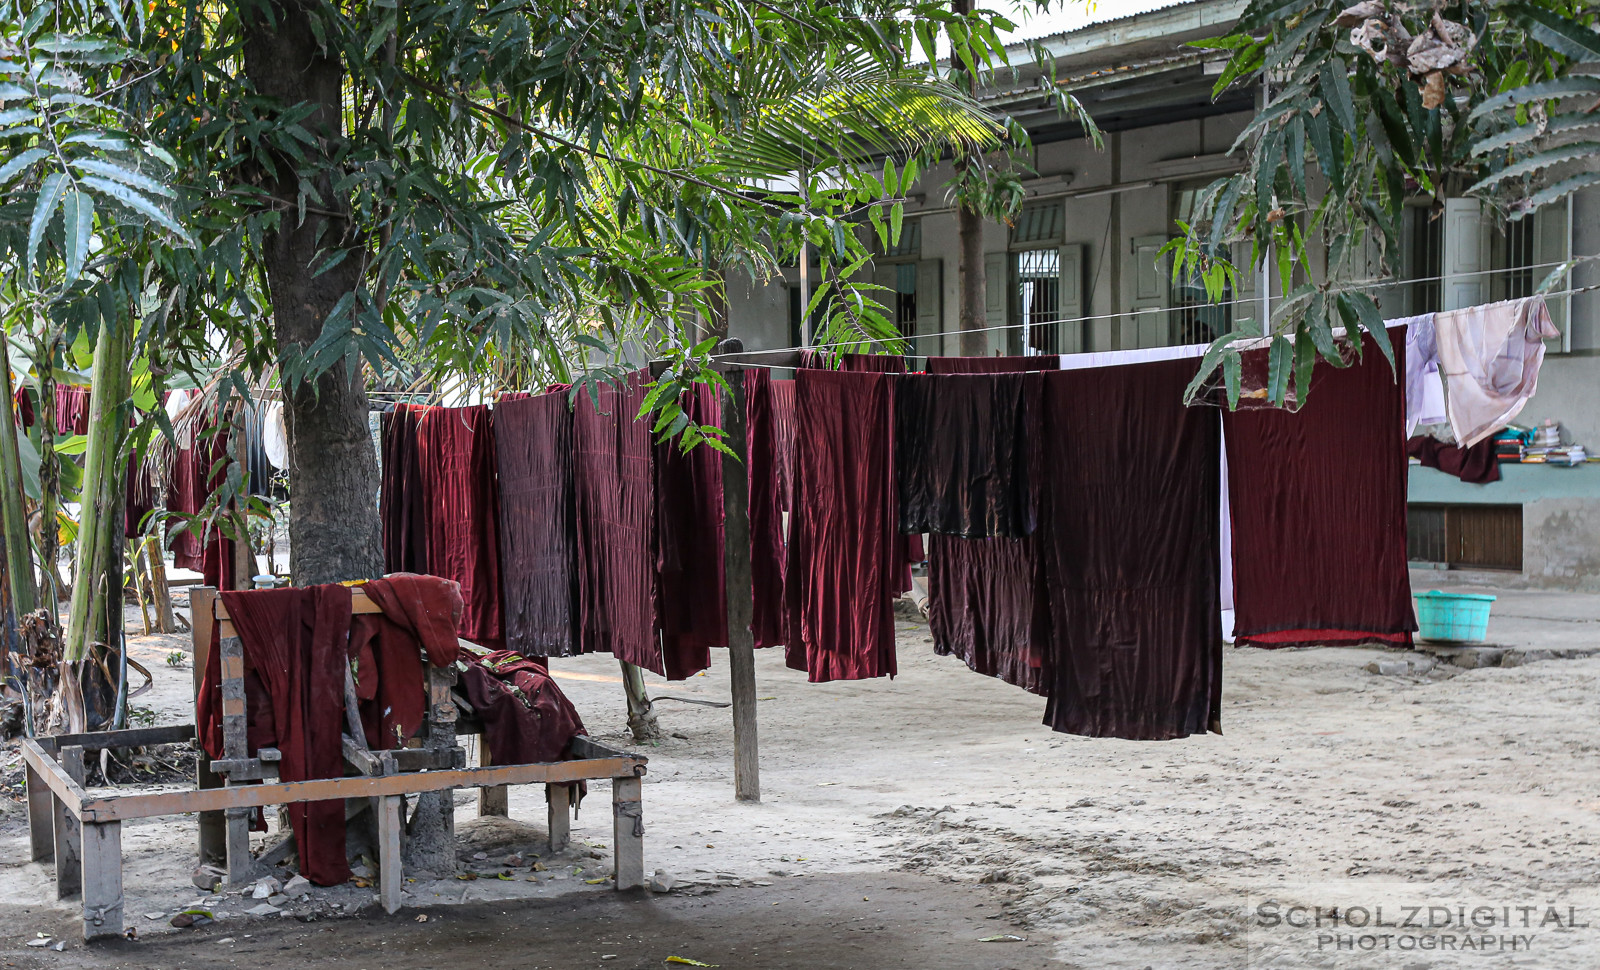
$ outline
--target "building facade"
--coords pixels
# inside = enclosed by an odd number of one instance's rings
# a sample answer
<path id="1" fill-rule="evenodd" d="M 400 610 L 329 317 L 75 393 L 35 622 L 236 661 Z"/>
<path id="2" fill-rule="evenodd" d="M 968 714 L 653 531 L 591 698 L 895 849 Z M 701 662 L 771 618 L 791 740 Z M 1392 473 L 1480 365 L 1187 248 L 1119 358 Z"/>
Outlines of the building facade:
<path id="1" fill-rule="evenodd" d="M 1262 320 L 1278 296 L 1268 275 L 1241 271 L 1240 283 L 1221 305 L 1209 305 L 1199 288 L 1175 283 L 1157 252 L 1188 221 L 1196 194 L 1214 179 L 1241 169 L 1228 150 L 1259 107 L 1258 92 L 1239 89 L 1212 99 L 1222 53 L 1190 47 L 1187 42 L 1226 33 L 1245 6 L 1244 0 L 1196 0 L 1043 39 L 1056 59 L 1056 72 L 1105 132 L 1099 150 L 1037 95 L 1037 69 L 1021 63 L 1016 81 L 983 91 L 984 101 L 1025 123 L 1035 141 L 1025 207 L 1011 226 L 991 222 L 984 231 L 988 347 L 993 354 L 1068 353 L 1154 347 L 1208 341 L 1243 319 Z M 1495 582 L 1600 589 L 1600 464 L 1576 467 L 1504 466 L 1504 482 L 1469 486 L 1429 468 L 1411 467 L 1413 559 L 1441 568 L 1493 569 Z M 1587 190 L 1518 222 L 1499 221 L 1470 199 L 1417 199 L 1405 217 L 1400 281 L 1373 288 L 1385 317 L 1399 317 L 1532 294 L 1552 269 L 1575 254 L 1600 253 L 1600 192 Z M 911 195 L 900 243 L 875 261 L 873 279 L 893 292 L 891 307 L 918 355 L 958 354 L 958 244 L 956 218 L 944 188 L 953 174 L 948 163 L 924 173 Z M 1550 345 L 1537 393 L 1518 422 L 1560 421 L 1564 440 L 1600 450 L 1600 292 L 1549 298 L 1561 338 Z M 798 346 L 802 336 L 799 268 L 789 268 L 783 280 L 757 284 L 730 280 L 730 331 L 753 350 Z M 1562 291 L 1600 283 L 1600 266 L 1578 264 Z"/>

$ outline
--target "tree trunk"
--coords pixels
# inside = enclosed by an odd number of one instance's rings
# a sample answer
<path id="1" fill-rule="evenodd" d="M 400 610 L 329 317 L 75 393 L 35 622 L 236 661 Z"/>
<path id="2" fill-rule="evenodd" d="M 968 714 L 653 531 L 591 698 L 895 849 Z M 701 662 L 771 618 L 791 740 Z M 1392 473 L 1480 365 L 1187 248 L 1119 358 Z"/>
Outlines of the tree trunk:
<path id="1" fill-rule="evenodd" d="M 152 533 L 143 539 L 144 555 L 157 624 L 157 631 L 164 634 L 178 633 L 164 562 L 164 556 L 160 541 L 159 533 Z"/>
<path id="2" fill-rule="evenodd" d="M 13 404 L 13 390 L 8 361 L 0 356 L 0 539 L 3 543 L 10 610 L 15 618 L 32 612 L 35 608 L 34 566 L 28 530 L 16 419 Z M 5 336 L 0 332 L 0 349 L 5 348 Z"/>
<path id="3" fill-rule="evenodd" d="M 383 561 L 377 502 L 378 470 L 368 424 L 368 403 L 361 376 L 342 360 L 312 379 L 285 382 L 285 416 L 289 441 L 291 575 L 295 584 L 303 585 L 369 578 L 382 575 Z M 360 245 L 344 198 L 333 189 L 333 177 L 319 176 L 315 186 L 322 200 L 298 222 L 298 165 L 285 157 L 279 168 L 287 177 L 266 181 L 283 216 L 279 228 L 264 235 L 263 254 L 280 356 L 290 360 L 319 337 L 335 304 L 358 287 L 362 259 L 348 259 L 323 274 L 315 275 L 321 247 Z M 244 71 L 259 93 L 286 106 L 303 103 L 315 109 L 302 123 L 317 138 L 324 154 L 341 139 L 343 67 L 312 32 L 310 5 L 284 0 L 245 9 Z"/>
<path id="4" fill-rule="evenodd" d="M 60 478 L 60 464 L 54 446 L 56 431 L 56 386 L 54 370 L 58 346 L 58 337 L 52 333 L 41 346 L 36 363 L 40 369 L 38 414 L 40 431 L 40 488 L 38 549 L 40 564 L 40 590 L 38 602 L 57 617 L 63 586 L 59 573 L 58 521 Z"/>
<path id="5" fill-rule="evenodd" d="M 643 742 L 660 739 L 661 732 L 653 704 L 648 695 L 641 668 L 624 661 L 619 661 L 622 671 L 628 711 L 628 724 L 636 742 Z"/>
<path id="6" fill-rule="evenodd" d="M 987 356 L 989 347 L 989 334 L 983 330 L 987 327 L 985 264 L 983 247 L 984 217 L 980 212 L 958 201 L 956 209 L 959 247 L 958 271 L 959 289 L 958 313 L 959 347 L 961 356 Z M 954 67 L 951 81 L 969 94 L 976 94 L 976 78 L 958 67 Z M 981 160 L 970 152 L 962 152 L 955 161 L 956 167 L 970 176 L 981 168 Z M 970 15 L 974 9 L 973 0 L 952 0 L 952 12 L 959 16 Z M 969 178 L 968 189 L 974 188 Z M 952 56 L 952 64 L 960 63 Z"/>
<path id="7" fill-rule="evenodd" d="M 93 678 L 96 665 L 87 663 L 96 642 L 120 650 L 110 631 L 121 628 L 123 599 L 122 564 L 123 522 L 119 514 L 123 490 L 122 475 L 126 466 L 120 453 L 128 422 L 122 405 L 128 398 L 132 321 L 124 318 L 114 326 L 103 322 L 95 344 L 89 419 L 89 435 L 85 454 L 76 560 L 76 582 L 69 608 L 60 687 L 66 728 L 73 733 L 89 729 L 85 677 Z"/>

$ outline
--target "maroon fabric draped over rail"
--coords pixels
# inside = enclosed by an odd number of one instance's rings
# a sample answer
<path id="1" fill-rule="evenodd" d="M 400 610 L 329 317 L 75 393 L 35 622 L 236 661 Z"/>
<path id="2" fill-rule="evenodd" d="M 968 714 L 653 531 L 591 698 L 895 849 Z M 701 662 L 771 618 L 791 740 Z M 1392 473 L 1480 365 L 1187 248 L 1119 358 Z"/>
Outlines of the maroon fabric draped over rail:
<path id="1" fill-rule="evenodd" d="M 484 725 L 492 765 L 547 763 L 564 759 L 573 737 L 587 734 L 578 713 L 542 665 L 512 651 L 502 650 L 480 657 L 469 657 L 462 678 L 463 687 L 474 712 Z"/>
<path id="2" fill-rule="evenodd" d="M 1041 628 L 1043 596 L 1035 596 L 1036 576 L 1035 537 L 1005 539 L 969 538 L 933 535 L 929 551 L 929 613 L 935 653 L 958 656 L 975 671 L 1042 695 L 1048 686 L 1044 675 L 1045 639 Z M 1059 366 L 1056 356 L 928 358 L 928 369 L 931 374 L 982 373 L 1053 370 Z M 1035 408 L 1031 434 L 1037 439 L 1040 412 Z"/>
<path id="3" fill-rule="evenodd" d="M 1417 458 L 1424 467 L 1431 467 L 1469 483 L 1485 484 L 1501 480 L 1495 441 L 1491 436 L 1464 450 L 1458 445 L 1446 444 L 1432 437 L 1419 435 L 1406 440 L 1406 451 L 1409 456 Z"/>
<path id="4" fill-rule="evenodd" d="M 487 405 L 430 409 L 421 416 L 416 430 L 426 521 L 428 573 L 460 583 L 464 605 L 460 621 L 460 637 L 495 649 L 503 644 L 498 538 L 498 492 L 492 416 Z"/>
<path id="5" fill-rule="evenodd" d="M 459 583 L 437 577 L 402 573 L 364 583 L 361 587 L 382 612 L 356 615 L 352 620 L 349 655 L 353 665 L 360 714 L 369 747 L 379 749 L 399 748 L 419 731 L 426 714 L 427 692 L 422 659 L 425 651 L 431 664 L 444 668 L 455 662 L 460 650 L 457 632 L 462 605 Z"/>
<path id="6" fill-rule="evenodd" d="M 710 648 L 728 645 L 726 580 L 723 555 L 724 529 L 722 454 L 704 444 L 682 453 L 676 439 L 655 445 L 658 591 L 657 613 L 662 635 L 663 671 L 669 680 L 679 680 L 710 667 Z M 699 384 L 680 402 L 694 423 L 720 425 L 720 409 L 714 388 Z"/>
<path id="7" fill-rule="evenodd" d="M 648 375 L 637 371 L 627 376 L 620 387 L 609 384 L 598 385 L 598 407 L 584 391 L 578 395 L 573 428 L 581 625 L 580 642 L 584 652 L 611 652 L 620 660 L 661 674 L 665 673 L 656 620 L 656 539 L 653 500 L 653 449 L 648 422 L 633 420 L 642 405 Z"/>
<path id="8" fill-rule="evenodd" d="M 426 516 L 417 439 L 417 426 L 421 417 L 429 408 L 399 403 L 391 412 L 382 415 L 380 424 L 382 456 L 380 508 L 386 572 L 428 573 Z"/>
<path id="9" fill-rule="evenodd" d="M 793 381 L 774 381 L 766 368 L 753 368 L 744 372 L 751 556 L 753 596 L 752 630 L 756 647 L 780 646 L 788 641 L 784 592 L 786 564 L 783 512 L 789 508 L 787 469 L 790 462 L 784 451 L 793 449 Z"/>
<path id="10" fill-rule="evenodd" d="M 1041 459 L 1042 503 L 1037 548 L 1042 562 L 1050 644 L 1046 662 L 1050 683 L 1045 723 L 1062 733 L 1144 740 L 1171 739 L 1220 729 L 1222 646 L 1219 612 L 1219 451 L 1217 413 L 1209 407 L 1183 407 L 1183 391 L 1197 369 L 1192 359 L 1046 374 Z"/>
<path id="11" fill-rule="evenodd" d="M 578 557 L 573 454 L 573 415 L 565 393 L 557 392 L 519 399 L 503 399 L 496 405 L 495 428 L 501 502 L 500 535 L 507 649 L 529 656 L 572 656 L 579 652 Z"/>
<path id="12" fill-rule="evenodd" d="M 1406 551 L 1407 463 L 1404 442 L 1404 390 L 1393 374 L 1404 374 L 1404 341 L 1394 341 L 1395 371 L 1366 336 L 1362 362 L 1341 369 L 1317 363 L 1311 391 L 1298 412 L 1262 409 L 1224 413 L 1233 529 L 1236 643 L 1269 646 L 1352 643 L 1376 640 L 1408 644 L 1415 629 Z"/>
<path id="13" fill-rule="evenodd" d="M 342 777 L 344 768 L 340 737 L 344 715 L 343 686 L 352 616 L 350 590 L 337 584 L 310 587 L 244 592 L 224 592 L 219 596 L 239 636 L 245 658 L 249 744 L 251 752 L 271 746 L 281 750 L 280 779 L 286 782 Z M 343 801 L 290 804 L 288 811 L 296 837 L 300 872 L 318 885 L 336 885 L 351 877 L 345 853 L 345 811 Z M 196 712 L 206 750 L 213 759 L 223 756 L 220 720 L 220 651 L 214 641 Z"/>
<path id="14" fill-rule="evenodd" d="M 812 682 L 896 674 L 892 605 L 905 565 L 895 553 L 899 536 L 895 527 L 892 450 L 894 375 L 801 369 L 796 376 L 796 445 L 794 509 L 791 519 L 786 591 L 790 634 L 785 663 L 807 671 Z"/>

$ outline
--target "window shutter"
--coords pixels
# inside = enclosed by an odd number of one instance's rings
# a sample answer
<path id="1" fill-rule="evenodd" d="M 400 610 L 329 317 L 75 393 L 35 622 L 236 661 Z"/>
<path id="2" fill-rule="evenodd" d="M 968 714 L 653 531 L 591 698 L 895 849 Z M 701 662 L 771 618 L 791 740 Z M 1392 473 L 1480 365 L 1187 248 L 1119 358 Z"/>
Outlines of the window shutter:
<path id="1" fill-rule="evenodd" d="M 1059 353 L 1078 353 L 1084 351 L 1083 340 L 1085 322 L 1081 319 L 1087 315 L 1087 301 L 1084 282 L 1085 248 L 1083 244 L 1072 244 L 1059 247 L 1059 266 L 1058 317 L 1062 322 L 1059 326 Z"/>
<path id="2" fill-rule="evenodd" d="M 1559 202 L 1537 209 L 1531 218 L 1535 219 L 1533 253 L 1533 284 L 1536 289 L 1556 268 L 1554 265 L 1571 259 L 1572 211 L 1572 194 Z M 1553 323 L 1563 336 L 1548 343 L 1551 351 L 1568 352 L 1571 348 L 1571 338 L 1569 330 L 1571 294 L 1546 297 Z M 1552 289 L 1556 292 L 1571 290 L 1571 272 Z"/>
<path id="3" fill-rule="evenodd" d="M 916 265 L 916 331 L 919 336 L 915 344 L 914 353 L 923 356 L 932 356 L 942 353 L 942 337 L 931 335 L 940 334 L 944 329 L 942 299 L 943 292 L 942 259 L 921 259 Z"/>
<path id="4" fill-rule="evenodd" d="M 1148 348 L 1165 346 L 1170 342 L 1166 308 L 1168 300 L 1170 273 L 1166 267 L 1166 257 L 1158 257 L 1159 250 L 1169 240 L 1165 235 L 1137 236 L 1132 241 L 1132 269 L 1133 291 L 1130 309 L 1139 312 L 1122 321 L 1123 340 L 1120 349 Z"/>
<path id="5" fill-rule="evenodd" d="M 1466 198 L 1444 199 L 1443 278 L 1441 308 L 1447 310 L 1471 307 L 1486 302 L 1488 276 L 1483 272 L 1487 267 L 1486 223 L 1479 200 Z"/>
<path id="6" fill-rule="evenodd" d="M 985 254 L 985 297 L 986 325 L 989 329 L 986 338 L 990 352 L 1006 352 L 1008 334 L 1004 329 L 1008 324 L 1011 284 L 1009 270 L 1009 255 L 1006 251 Z"/>

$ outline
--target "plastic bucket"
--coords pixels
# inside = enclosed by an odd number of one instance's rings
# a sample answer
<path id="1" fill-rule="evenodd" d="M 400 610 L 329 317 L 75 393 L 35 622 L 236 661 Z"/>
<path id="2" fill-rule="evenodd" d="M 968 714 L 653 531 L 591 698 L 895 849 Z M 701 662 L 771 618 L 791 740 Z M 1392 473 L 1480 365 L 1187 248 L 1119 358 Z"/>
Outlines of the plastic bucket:
<path id="1" fill-rule="evenodd" d="M 1415 596 L 1420 637 L 1428 640 L 1454 642 L 1478 642 L 1485 639 L 1492 605 L 1496 596 L 1483 594 L 1451 594 L 1435 590 Z"/>

